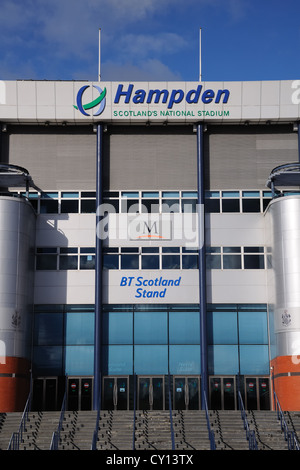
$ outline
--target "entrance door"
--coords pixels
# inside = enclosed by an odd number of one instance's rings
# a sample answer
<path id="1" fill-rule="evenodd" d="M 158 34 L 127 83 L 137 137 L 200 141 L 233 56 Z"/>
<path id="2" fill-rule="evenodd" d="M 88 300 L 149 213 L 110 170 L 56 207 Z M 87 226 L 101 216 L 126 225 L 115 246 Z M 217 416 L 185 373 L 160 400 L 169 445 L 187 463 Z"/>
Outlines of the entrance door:
<path id="1" fill-rule="evenodd" d="M 103 377 L 102 405 L 102 408 L 106 410 L 125 410 L 129 409 L 129 382 L 128 377 Z"/>
<path id="2" fill-rule="evenodd" d="M 68 384 L 67 405 L 67 409 L 71 411 L 84 410 L 92 410 L 92 388 L 93 378 L 88 378 L 76 377 L 74 378 L 68 378 Z"/>
<path id="3" fill-rule="evenodd" d="M 57 410 L 57 400 L 58 390 L 57 377 L 43 377 L 34 379 L 33 386 L 33 392 L 32 409 L 39 411 L 53 411 Z"/>
<path id="4" fill-rule="evenodd" d="M 165 409 L 164 398 L 165 395 L 164 390 L 164 377 L 146 377 L 138 376 L 138 388 L 137 386 L 138 393 L 138 409 L 143 410 L 161 410 Z"/>
<path id="5" fill-rule="evenodd" d="M 245 398 L 245 408 L 249 410 L 269 410 L 270 408 L 269 378 L 255 377 L 245 377 L 245 391 L 246 389 Z"/>
<path id="6" fill-rule="evenodd" d="M 235 377 L 210 377 L 209 386 L 210 409 L 223 410 L 232 410 L 237 409 L 236 390 L 236 384 Z"/>
<path id="7" fill-rule="evenodd" d="M 195 410 L 200 409 L 200 382 L 199 377 L 193 376 L 189 377 L 185 376 L 181 377 L 176 376 L 172 379 L 174 380 L 173 389 L 173 407 L 178 410 L 180 409 Z"/>

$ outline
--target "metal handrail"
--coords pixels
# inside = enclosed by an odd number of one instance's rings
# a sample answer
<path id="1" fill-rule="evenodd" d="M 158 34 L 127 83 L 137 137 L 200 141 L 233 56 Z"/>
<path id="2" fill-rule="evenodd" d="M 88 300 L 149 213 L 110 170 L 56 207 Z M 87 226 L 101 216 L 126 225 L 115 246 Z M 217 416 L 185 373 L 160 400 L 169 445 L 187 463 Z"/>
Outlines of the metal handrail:
<path id="1" fill-rule="evenodd" d="M 170 374 L 168 374 L 168 387 L 169 405 L 170 423 L 171 438 L 172 446 L 172 450 L 175 450 L 175 446 L 174 431 L 173 425 L 172 408 L 171 393 L 170 378 Z"/>
<path id="2" fill-rule="evenodd" d="M 134 383 L 134 390 L 133 411 L 134 409 L 133 418 L 133 428 L 132 445 L 132 450 L 135 450 L 135 437 L 136 419 L 136 377 L 135 373 L 133 377 Z"/>
<path id="3" fill-rule="evenodd" d="M 242 392 L 238 391 L 238 399 L 241 412 L 241 416 L 244 424 L 244 428 L 246 432 L 246 437 L 249 443 L 249 450 L 258 450 L 257 442 L 256 440 L 255 431 L 250 429 L 242 398 L 241 393 Z"/>
<path id="4" fill-rule="evenodd" d="M 66 409 L 67 395 L 67 375 L 66 377 L 65 391 L 64 395 L 61 409 L 59 422 L 56 431 L 53 432 L 50 446 L 50 450 L 58 450 L 63 421 L 64 421 L 64 417 Z"/>
<path id="5" fill-rule="evenodd" d="M 211 428 L 209 417 L 207 401 L 206 393 L 204 391 L 204 398 L 205 410 L 207 425 L 209 438 L 210 444 L 210 450 L 216 450 L 215 437 L 214 432 Z"/>
<path id="6" fill-rule="evenodd" d="M 293 431 L 289 431 L 289 429 L 285 419 L 284 414 L 281 407 L 277 396 L 275 390 L 273 392 L 275 405 L 275 409 L 277 412 L 277 419 L 280 421 L 281 429 L 284 433 L 284 437 L 288 444 L 288 449 L 291 450 L 300 450 L 300 446 Z"/>
<path id="7" fill-rule="evenodd" d="M 13 432 L 7 450 L 19 450 L 19 446 L 23 436 L 23 432 L 26 428 L 26 424 L 28 420 L 28 416 L 31 409 L 32 389 L 32 378 L 31 376 L 30 383 L 30 388 L 29 393 L 24 409 L 20 423 L 18 432 Z"/>

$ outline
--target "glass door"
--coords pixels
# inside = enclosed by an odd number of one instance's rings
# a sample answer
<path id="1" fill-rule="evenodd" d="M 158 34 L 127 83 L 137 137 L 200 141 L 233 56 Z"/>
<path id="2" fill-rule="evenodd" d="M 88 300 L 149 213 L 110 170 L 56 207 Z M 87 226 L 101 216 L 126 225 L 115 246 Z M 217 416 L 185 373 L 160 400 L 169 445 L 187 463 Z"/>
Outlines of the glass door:
<path id="1" fill-rule="evenodd" d="M 174 409 L 182 409 L 193 410 L 200 409 L 200 381 L 199 377 L 193 376 L 190 377 L 186 376 L 180 377 L 176 375 L 173 379 L 173 405 Z"/>
<path id="2" fill-rule="evenodd" d="M 161 410 L 165 409 L 164 402 L 164 381 L 163 377 L 147 377 L 139 376 L 137 389 L 138 393 L 138 409 L 143 410 Z"/>
<path id="3" fill-rule="evenodd" d="M 103 377 L 102 402 L 102 408 L 108 410 L 125 410 L 129 409 L 129 382 L 128 377 Z"/>
<path id="4" fill-rule="evenodd" d="M 39 411 L 53 411 L 57 410 L 57 400 L 58 390 L 57 377 L 43 377 L 34 379 L 33 386 L 33 392 L 32 409 Z"/>
<path id="5" fill-rule="evenodd" d="M 93 378 L 75 377 L 73 378 L 68 378 L 67 404 L 67 409 L 71 411 L 84 410 L 92 410 L 92 390 Z"/>
<path id="6" fill-rule="evenodd" d="M 237 409 L 236 388 L 236 381 L 234 376 L 230 377 L 210 377 L 209 384 L 209 397 L 210 409 L 223 410 L 232 410 Z"/>
<path id="7" fill-rule="evenodd" d="M 249 410 L 270 410 L 270 402 L 269 377 L 245 377 L 245 391 L 246 389 L 245 398 L 245 408 Z"/>

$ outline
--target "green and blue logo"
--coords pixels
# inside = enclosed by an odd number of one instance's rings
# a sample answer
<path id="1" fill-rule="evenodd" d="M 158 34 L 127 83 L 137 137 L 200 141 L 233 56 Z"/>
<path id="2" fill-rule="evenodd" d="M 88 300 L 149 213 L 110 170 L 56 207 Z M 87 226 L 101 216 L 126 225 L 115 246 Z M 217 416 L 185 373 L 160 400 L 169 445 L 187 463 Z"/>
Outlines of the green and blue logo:
<path id="1" fill-rule="evenodd" d="M 75 104 L 74 107 L 75 109 L 79 110 L 82 114 L 86 116 L 91 116 L 85 111 L 88 110 L 93 109 L 99 106 L 98 110 L 92 115 L 94 116 L 98 116 L 104 111 L 106 104 L 106 88 L 103 90 L 99 87 L 95 85 L 92 86 L 99 92 L 99 96 L 94 100 L 88 103 L 83 105 L 82 101 L 84 92 L 86 91 L 86 89 L 90 87 L 90 85 L 86 85 L 79 89 L 76 100 L 77 106 Z"/>

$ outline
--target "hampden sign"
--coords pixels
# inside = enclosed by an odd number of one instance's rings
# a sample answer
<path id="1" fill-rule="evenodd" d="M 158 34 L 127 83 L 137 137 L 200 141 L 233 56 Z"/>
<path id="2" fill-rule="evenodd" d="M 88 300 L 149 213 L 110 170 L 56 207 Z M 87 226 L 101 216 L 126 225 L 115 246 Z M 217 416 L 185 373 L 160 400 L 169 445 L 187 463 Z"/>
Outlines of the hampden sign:
<path id="1" fill-rule="evenodd" d="M 126 85 L 119 83 L 113 97 L 108 97 L 108 91 L 106 87 L 101 88 L 96 85 L 86 85 L 80 88 L 77 94 L 75 109 L 85 116 L 99 116 L 105 111 L 108 100 L 111 102 L 112 116 L 116 118 L 154 118 L 187 117 L 196 118 L 209 116 L 214 117 L 224 117 L 229 116 L 229 110 L 223 109 L 221 105 L 228 104 L 230 97 L 230 91 L 227 89 L 204 89 L 203 85 L 199 85 L 186 91 L 181 88 L 155 88 L 146 90 L 145 88 L 137 87 L 136 84 L 130 83 Z M 90 101 L 86 102 L 86 91 L 91 87 L 95 90 L 97 97 Z M 203 105 L 210 105 L 214 103 L 217 107 L 213 109 L 203 109 Z"/>

